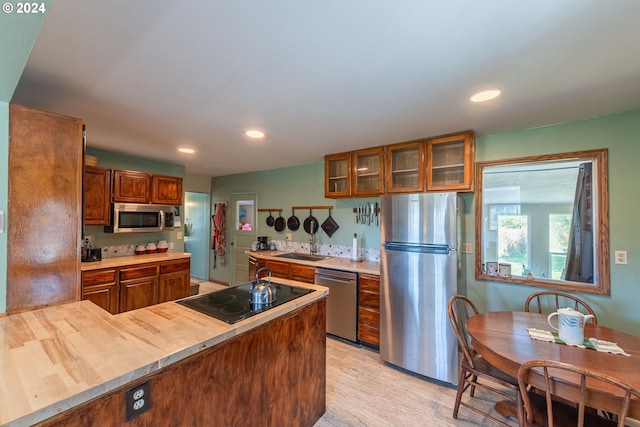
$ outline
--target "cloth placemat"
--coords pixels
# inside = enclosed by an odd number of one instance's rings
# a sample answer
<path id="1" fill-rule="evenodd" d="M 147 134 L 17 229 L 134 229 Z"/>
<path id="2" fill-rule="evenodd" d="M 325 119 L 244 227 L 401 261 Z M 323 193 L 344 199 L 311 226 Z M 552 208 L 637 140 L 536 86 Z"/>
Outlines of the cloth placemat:
<path id="1" fill-rule="evenodd" d="M 533 328 L 528 328 L 529 335 L 531 339 L 540 340 L 565 345 L 570 345 L 572 346 L 616 354 L 622 354 L 620 355 L 630 356 L 630 354 L 626 353 L 615 343 L 597 339 L 595 338 L 584 338 L 584 341 L 582 345 L 576 344 L 569 344 L 559 338 L 558 333 L 550 331 Z"/>

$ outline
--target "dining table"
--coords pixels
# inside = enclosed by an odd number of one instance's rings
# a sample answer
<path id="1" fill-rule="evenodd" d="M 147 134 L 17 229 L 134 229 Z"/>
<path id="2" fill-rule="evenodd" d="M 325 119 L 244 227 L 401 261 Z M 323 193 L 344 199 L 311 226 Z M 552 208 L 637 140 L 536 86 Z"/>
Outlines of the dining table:
<path id="1" fill-rule="evenodd" d="M 526 312 L 498 311 L 481 313 L 468 319 L 467 328 L 474 349 L 491 364 L 506 373 L 515 377 L 521 364 L 531 360 L 548 360 L 568 363 L 591 369 L 607 375 L 640 390 L 640 337 L 600 325 L 585 323 L 584 338 L 594 338 L 615 343 L 628 355 L 617 354 L 553 342 L 531 339 L 528 328 L 551 331 L 546 314 Z M 621 398 L 616 397 L 621 393 L 604 384 L 596 389 L 590 389 L 586 401 L 587 406 L 600 409 L 614 414 L 619 411 Z M 557 375 L 553 378 L 554 396 L 574 402 L 578 399 L 577 379 L 574 373 Z M 640 420 L 640 402 L 634 398 L 629 411 L 629 417 Z M 534 387 L 544 390 L 544 381 L 541 375 L 529 375 L 528 382 Z M 496 410 L 506 416 L 515 414 L 500 408 L 496 404 Z"/>

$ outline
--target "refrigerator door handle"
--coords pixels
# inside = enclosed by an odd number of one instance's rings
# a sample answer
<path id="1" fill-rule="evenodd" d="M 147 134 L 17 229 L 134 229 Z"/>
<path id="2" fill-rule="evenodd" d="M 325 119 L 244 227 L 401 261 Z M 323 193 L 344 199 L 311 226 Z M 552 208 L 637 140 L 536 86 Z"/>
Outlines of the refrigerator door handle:
<path id="1" fill-rule="evenodd" d="M 383 246 L 385 250 L 407 252 L 427 253 L 440 254 L 448 255 L 453 249 L 447 244 L 418 244 L 396 243 L 384 243 Z"/>

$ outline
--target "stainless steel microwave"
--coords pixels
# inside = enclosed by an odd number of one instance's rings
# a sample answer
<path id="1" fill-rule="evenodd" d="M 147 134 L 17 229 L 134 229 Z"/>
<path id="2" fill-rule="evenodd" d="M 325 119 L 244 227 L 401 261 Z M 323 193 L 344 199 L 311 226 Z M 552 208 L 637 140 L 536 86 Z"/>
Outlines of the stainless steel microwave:
<path id="1" fill-rule="evenodd" d="M 127 203 L 123 204 L 112 204 L 112 225 L 104 227 L 104 231 L 110 233 L 154 232 L 170 230 L 173 230 L 174 218 L 174 207 L 169 205 L 160 205 L 132 204 Z"/>

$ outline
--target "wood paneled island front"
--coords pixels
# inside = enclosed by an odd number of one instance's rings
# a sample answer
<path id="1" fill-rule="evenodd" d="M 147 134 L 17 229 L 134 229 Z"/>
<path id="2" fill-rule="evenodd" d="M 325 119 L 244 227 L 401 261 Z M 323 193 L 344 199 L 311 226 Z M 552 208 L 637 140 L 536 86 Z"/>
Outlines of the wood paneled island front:
<path id="1" fill-rule="evenodd" d="M 0 338 L 3 348 L 0 354 L 0 425 L 129 426 L 242 426 L 312 426 L 325 412 L 326 376 L 326 288 L 287 280 L 277 280 L 295 286 L 311 288 L 316 291 L 237 323 L 230 325 L 173 302 L 164 303 L 112 316 L 87 300 L 8 316 L 0 320 Z M 148 382 L 148 410 L 127 421 L 126 392 Z"/>

